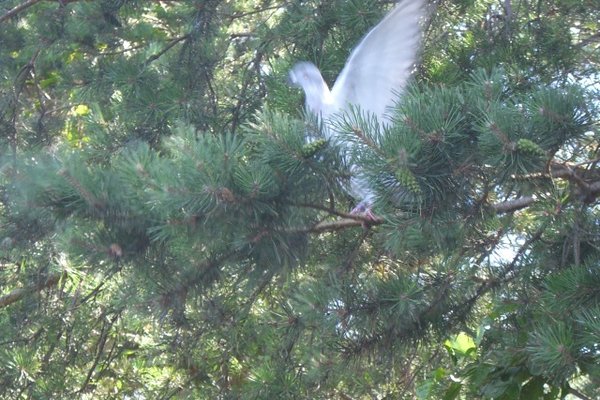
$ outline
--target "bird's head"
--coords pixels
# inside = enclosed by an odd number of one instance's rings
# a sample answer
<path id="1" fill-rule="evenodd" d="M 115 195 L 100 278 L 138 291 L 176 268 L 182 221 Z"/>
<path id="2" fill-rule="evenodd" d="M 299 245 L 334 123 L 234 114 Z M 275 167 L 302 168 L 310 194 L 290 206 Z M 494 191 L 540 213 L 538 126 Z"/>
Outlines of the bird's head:
<path id="1" fill-rule="evenodd" d="M 304 61 L 295 64 L 293 68 L 289 72 L 288 77 L 288 81 L 292 86 L 304 88 L 305 87 L 313 82 L 317 82 L 323 79 L 319 70 L 313 63 Z"/>
<path id="2" fill-rule="evenodd" d="M 319 70 L 315 65 L 309 62 L 299 62 L 289 71 L 288 78 L 288 82 L 293 86 L 302 88 L 305 93 L 306 99 L 306 106 L 308 110 L 318 115 L 325 111 L 324 108 L 329 104 L 331 95 L 330 91 Z"/>

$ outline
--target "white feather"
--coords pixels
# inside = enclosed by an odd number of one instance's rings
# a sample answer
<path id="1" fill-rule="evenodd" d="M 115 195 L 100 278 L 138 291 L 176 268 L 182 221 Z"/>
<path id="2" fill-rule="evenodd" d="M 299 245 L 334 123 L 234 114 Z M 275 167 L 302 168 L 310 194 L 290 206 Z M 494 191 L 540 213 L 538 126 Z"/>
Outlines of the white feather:
<path id="1" fill-rule="evenodd" d="M 316 115 L 325 122 L 326 128 L 324 133 L 328 139 L 339 140 L 338 135 L 330 124 L 335 115 L 349 111 L 352 106 L 357 106 L 361 111 L 375 115 L 380 123 L 387 123 L 389 119 L 387 113 L 395 100 L 405 87 L 417 58 L 420 40 L 420 21 L 425 12 L 425 0 L 403 0 L 387 16 L 366 35 L 352 52 L 331 90 L 329 89 L 317 67 L 310 62 L 300 62 L 294 66 L 289 75 L 290 81 L 304 90 L 306 110 Z M 360 174 L 356 166 L 351 166 L 351 171 L 355 177 L 351 181 L 351 193 L 362 200 L 361 204 L 369 208 L 373 195 L 368 183 Z"/>
<path id="2" fill-rule="evenodd" d="M 352 52 L 344 68 L 338 77 L 331 91 L 332 103 L 333 107 L 328 111 L 328 115 L 332 112 L 347 111 L 349 104 L 359 106 L 362 110 L 374 114 L 382 122 L 386 113 L 406 84 L 416 61 L 420 39 L 420 20 L 424 10 L 423 0 L 404 0 L 399 4 L 376 26 L 367 34 Z"/>

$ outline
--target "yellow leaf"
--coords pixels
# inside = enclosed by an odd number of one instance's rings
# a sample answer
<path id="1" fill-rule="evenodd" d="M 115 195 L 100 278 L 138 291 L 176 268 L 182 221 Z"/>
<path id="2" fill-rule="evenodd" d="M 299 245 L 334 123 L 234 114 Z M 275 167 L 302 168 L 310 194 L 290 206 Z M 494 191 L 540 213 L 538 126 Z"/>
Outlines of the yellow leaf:
<path id="1" fill-rule="evenodd" d="M 445 345 L 450 348 L 461 354 L 465 355 L 471 350 L 476 348 L 473 338 L 465 332 L 461 332 L 452 340 L 446 340 Z"/>
<path id="2" fill-rule="evenodd" d="M 73 111 L 76 116 L 84 116 L 89 114 L 90 110 L 88 106 L 83 104 L 77 105 L 79 106 L 74 107 Z"/>

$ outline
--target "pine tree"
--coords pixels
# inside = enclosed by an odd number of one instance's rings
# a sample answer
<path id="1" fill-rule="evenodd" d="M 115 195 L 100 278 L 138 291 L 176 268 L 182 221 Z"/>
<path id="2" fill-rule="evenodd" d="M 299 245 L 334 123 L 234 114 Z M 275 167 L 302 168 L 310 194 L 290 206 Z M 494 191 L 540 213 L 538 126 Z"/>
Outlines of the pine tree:
<path id="1" fill-rule="evenodd" d="M 322 399 L 396 398 L 591 399 L 600 396 L 600 317 L 598 111 L 600 7 L 595 0 L 555 0 L 546 2 L 462 0 L 436 2 L 432 8 L 414 81 L 398 101 L 392 126 L 381 128 L 358 112 L 337 121 L 343 136 L 357 143 L 352 159 L 365 171 L 377 195 L 375 221 L 347 213 L 354 201 L 345 190 L 351 173 L 336 144 L 320 139 L 320 125 L 302 112 L 302 94 L 285 84 L 286 73 L 296 60 L 312 60 L 332 84 L 355 43 L 385 14 L 390 2 L 369 0 L 303 1 L 28 1 L 9 0 L 0 5 L 0 158 L 0 364 L 0 398 L 175 398 Z"/>

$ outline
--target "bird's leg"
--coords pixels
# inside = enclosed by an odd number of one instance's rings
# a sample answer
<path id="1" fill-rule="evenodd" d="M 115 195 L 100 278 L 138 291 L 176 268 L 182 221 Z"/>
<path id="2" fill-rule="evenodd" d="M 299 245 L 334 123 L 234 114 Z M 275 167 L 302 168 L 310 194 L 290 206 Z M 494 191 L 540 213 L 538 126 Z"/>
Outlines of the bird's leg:
<path id="1" fill-rule="evenodd" d="M 368 219 L 372 221 L 374 221 L 378 219 L 373 212 L 371 208 L 372 206 L 369 201 L 363 200 L 355 207 L 354 207 L 350 213 L 350 214 L 355 215 L 361 215 Z"/>

